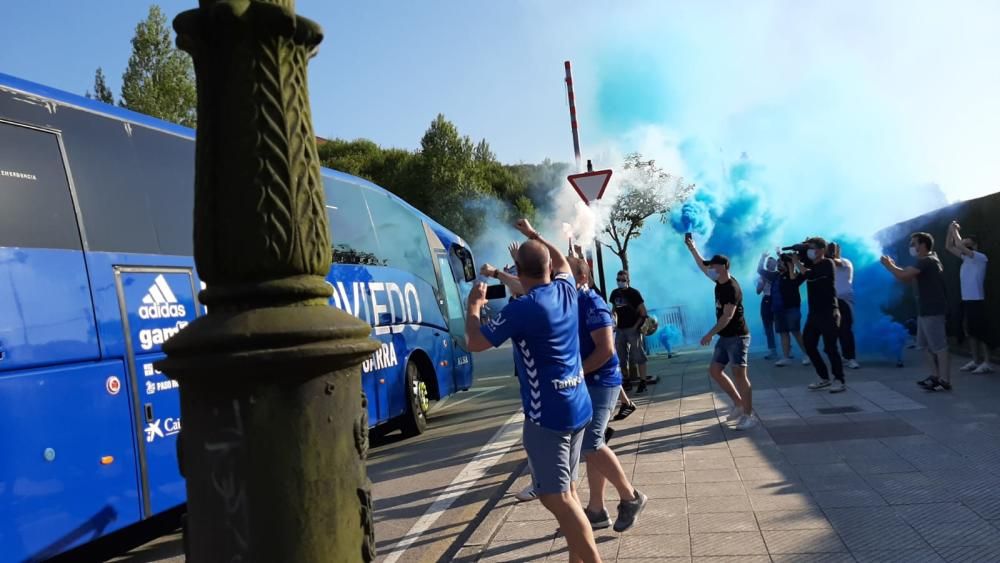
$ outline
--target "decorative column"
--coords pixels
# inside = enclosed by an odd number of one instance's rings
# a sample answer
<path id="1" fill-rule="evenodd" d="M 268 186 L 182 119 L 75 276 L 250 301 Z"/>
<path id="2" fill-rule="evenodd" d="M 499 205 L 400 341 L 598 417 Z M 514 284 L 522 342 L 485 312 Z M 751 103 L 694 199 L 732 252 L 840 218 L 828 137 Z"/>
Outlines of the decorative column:
<path id="1" fill-rule="evenodd" d="M 307 64 L 323 37 L 318 24 L 294 14 L 294 0 L 200 0 L 198 9 L 181 13 L 174 21 L 179 46 L 194 59 L 198 94 L 194 224 L 195 264 L 207 287 L 199 296 L 209 311 L 163 345 L 168 357 L 156 366 L 180 383 L 182 430 L 178 447 L 180 467 L 187 483 L 188 505 L 185 541 L 188 562 L 248 561 L 271 562 L 372 561 L 374 557 L 372 505 L 365 465 L 368 432 L 367 407 L 357 366 L 377 348 L 367 324 L 327 304 L 333 289 L 326 283 L 332 252 L 307 87 Z"/>

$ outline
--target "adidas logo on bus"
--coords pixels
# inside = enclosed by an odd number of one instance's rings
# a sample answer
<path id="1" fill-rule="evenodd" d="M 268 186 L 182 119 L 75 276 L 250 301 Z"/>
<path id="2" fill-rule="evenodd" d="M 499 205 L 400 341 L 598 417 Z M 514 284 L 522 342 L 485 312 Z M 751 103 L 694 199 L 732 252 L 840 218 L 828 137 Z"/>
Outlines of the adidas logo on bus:
<path id="1" fill-rule="evenodd" d="M 145 320 L 152 319 L 185 317 L 187 313 L 184 306 L 180 304 L 162 274 L 156 277 L 154 283 L 142 300 L 143 305 L 139 307 L 138 313 L 140 318 Z"/>

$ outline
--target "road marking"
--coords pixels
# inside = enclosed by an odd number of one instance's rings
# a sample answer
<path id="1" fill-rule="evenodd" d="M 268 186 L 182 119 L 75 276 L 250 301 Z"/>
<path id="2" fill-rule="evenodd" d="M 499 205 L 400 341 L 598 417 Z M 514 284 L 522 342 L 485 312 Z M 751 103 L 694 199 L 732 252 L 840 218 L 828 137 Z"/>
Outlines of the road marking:
<path id="1" fill-rule="evenodd" d="M 492 392 L 498 389 L 503 389 L 505 386 L 493 386 L 489 387 L 484 387 L 474 393 L 468 395 L 457 401 L 447 403 L 447 405 L 439 407 L 432 412 L 437 413 L 446 408 L 453 407 L 475 398 Z"/>
<path id="2" fill-rule="evenodd" d="M 518 412 L 510 417 L 497 431 L 489 441 L 461 471 L 431 505 L 424 514 L 392 549 L 382 563 L 396 563 L 408 548 L 418 540 L 441 516 L 451 505 L 484 476 L 486 472 L 500 460 L 521 438 L 521 427 L 523 423 L 523 412 Z"/>

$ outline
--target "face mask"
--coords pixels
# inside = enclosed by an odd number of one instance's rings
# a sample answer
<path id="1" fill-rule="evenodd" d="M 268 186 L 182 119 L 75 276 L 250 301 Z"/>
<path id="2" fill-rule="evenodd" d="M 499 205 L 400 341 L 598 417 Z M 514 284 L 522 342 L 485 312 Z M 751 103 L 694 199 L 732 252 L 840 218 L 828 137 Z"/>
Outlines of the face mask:
<path id="1" fill-rule="evenodd" d="M 713 281 L 717 281 L 720 275 L 718 271 L 713 269 L 709 269 L 707 274 L 709 278 Z"/>
<path id="2" fill-rule="evenodd" d="M 617 281 L 617 284 L 618 288 L 623 289 L 627 288 L 628 287 L 628 283 L 624 281 Z"/>
<path id="3" fill-rule="evenodd" d="M 773 272 L 776 271 L 777 267 L 778 266 L 774 263 L 771 263 L 767 265 L 767 271 Z"/>
<path id="4" fill-rule="evenodd" d="M 911 257 L 916 257 L 918 256 L 918 252 L 916 247 L 910 245 L 909 249 L 909 253 Z"/>
<path id="5" fill-rule="evenodd" d="M 811 260 L 815 260 L 816 258 L 816 250 L 814 249 L 808 249 L 807 252 L 807 257 Z"/>

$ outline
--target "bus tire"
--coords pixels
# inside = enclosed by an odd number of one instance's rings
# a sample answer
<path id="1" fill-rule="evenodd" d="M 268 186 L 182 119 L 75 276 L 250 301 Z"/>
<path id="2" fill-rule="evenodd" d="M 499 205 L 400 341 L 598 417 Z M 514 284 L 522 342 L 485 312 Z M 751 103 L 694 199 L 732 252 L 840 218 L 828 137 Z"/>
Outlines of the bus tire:
<path id="1" fill-rule="evenodd" d="M 417 365 L 412 361 L 407 363 L 406 370 L 406 390 L 409 408 L 401 423 L 402 434 L 406 437 L 412 437 L 422 434 L 427 428 L 427 412 L 429 408 L 429 398 L 426 384 Z"/>

